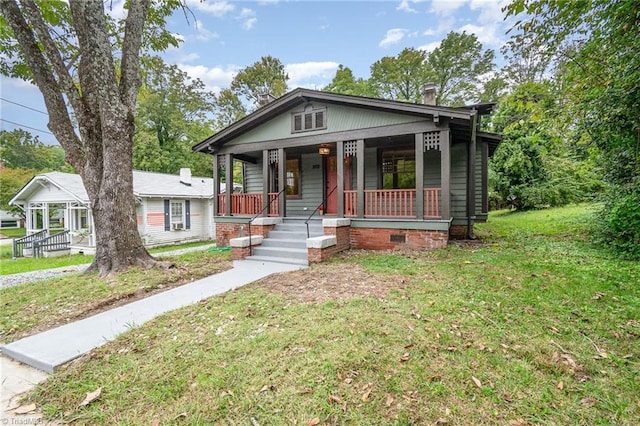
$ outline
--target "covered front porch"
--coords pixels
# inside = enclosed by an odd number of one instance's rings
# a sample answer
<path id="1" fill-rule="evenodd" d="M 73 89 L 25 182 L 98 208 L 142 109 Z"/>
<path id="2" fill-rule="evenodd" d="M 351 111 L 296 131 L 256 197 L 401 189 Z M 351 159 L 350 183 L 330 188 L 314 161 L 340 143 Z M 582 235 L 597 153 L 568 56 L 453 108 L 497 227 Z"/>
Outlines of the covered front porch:
<path id="1" fill-rule="evenodd" d="M 447 221 L 451 218 L 450 141 L 449 129 L 432 132 L 387 136 L 362 139 L 312 144 L 300 147 L 269 149 L 238 154 L 228 153 L 214 156 L 215 170 L 224 171 L 214 178 L 219 182 L 242 181 L 242 192 L 214 194 L 216 216 L 235 217 L 301 217 L 324 216 L 360 219 L 402 219 Z"/>

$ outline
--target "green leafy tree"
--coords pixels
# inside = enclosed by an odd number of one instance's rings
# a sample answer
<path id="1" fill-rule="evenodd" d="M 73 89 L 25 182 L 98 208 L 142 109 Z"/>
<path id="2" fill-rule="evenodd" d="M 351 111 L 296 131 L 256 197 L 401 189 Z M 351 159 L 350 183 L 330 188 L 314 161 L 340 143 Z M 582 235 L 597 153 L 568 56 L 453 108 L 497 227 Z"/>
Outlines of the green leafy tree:
<path id="1" fill-rule="evenodd" d="M 513 92 L 502 99 L 492 122 L 493 130 L 503 134 L 504 139 L 491 160 L 491 184 L 500 201 L 505 202 L 518 209 L 539 208 L 549 206 L 557 206 L 581 200 L 600 188 L 601 184 L 589 167 L 585 167 L 581 160 L 569 148 L 562 138 L 567 130 L 554 120 L 555 113 L 560 109 L 557 103 L 557 97 L 550 84 L 527 83 L 516 88 Z"/>
<path id="2" fill-rule="evenodd" d="M 143 84 L 139 94 L 136 110 L 136 133 L 134 138 L 133 161 L 135 169 L 176 174 L 182 168 L 190 168 L 195 175 L 209 176 L 213 173 L 211 159 L 200 153 L 193 153 L 190 147 L 211 135 L 213 128 L 214 95 L 206 90 L 204 83 L 198 79 L 192 79 L 175 65 L 166 65 L 159 56 L 146 59 L 143 74 Z"/>
<path id="3" fill-rule="evenodd" d="M 572 123 L 576 140 L 585 145 L 610 186 L 609 194 L 599 225 L 605 241 L 634 257 L 640 257 L 640 249 L 631 249 L 640 246 L 640 238 L 635 230 L 640 229 L 640 206 L 640 144 L 640 48 L 640 2 L 633 0 L 597 0 L 569 3 L 558 0 L 514 0 L 506 8 L 507 15 L 519 18 L 514 27 L 513 41 L 532 49 L 543 49 L 551 54 L 558 71 L 557 77 L 563 90 L 563 119 Z M 629 207 L 636 206 L 635 214 Z"/>
<path id="4" fill-rule="evenodd" d="M 289 78 L 284 69 L 284 66 L 280 60 L 271 56 L 264 56 L 260 60 L 238 72 L 232 81 L 231 86 L 231 90 L 241 99 L 243 99 L 253 107 L 258 107 L 262 101 L 263 96 L 270 95 L 278 98 L 287 92 L 287 82 Z"/>
<path id="5" fill-rule="evenodd" d="M 369 80 L 371 88 L 376 96 L 387 99 L 414 102 L 421 102 L 424 87 L 431 76 L 425 63 L 426 59 L 426 53 L 421 50 L 410 48 L 405 48 L 395 57 L 386 56 L 371 65 L 371 76 Z"/>
<path id="6" fill-rule="evenodd" d="M 38 171 L 63 170 L 65 167 L 65 157 L 64 150 L 57 146 L 46 145 L 41 142 L 38 137 L 22 129 L 18 129 L 11 131 L 0 131 L 0 160 L 7 168 L 14 168 L 33 169 Z"/>
<path id="7" fill-rule="evenodd" d="M 247 110 L 236 93 L 229 89 L 222 89 L 215 98 L 215 126 L 218 131 L 228 126 L 247 115 Z"/>
<path id="8" fill-rule="evenodd" d="M 323 91 L 358 96 L 373 97 L 376 95 L 369 82 L 370 81 L 360 78 L 355 78 L 351 69 L 340 64 L 338 69 L 331 83 L 322 89 Z"/>
<path id="9" fill-rule="evenodd" d="M 4 168 L 0 170 L 0 209 L 20 213 L 24 212 L 20 209 L 8 204 L 11 199 L 19 190 L 23 188 L 26 183 L 38 173 L 38 171 L 32 169 L 16 168 Z"/>
<path id="10" fill-rule="evenodd" d="M 485 50 L 475 34 L 450 32 L 437 48 L 428 55 L 427 62 L 429 68 L 428 79 L 437 84 L 437 103 L 444 105 L 462 105 L 470 101 L 479 101 L 483 79 L 487 74 L 494 70 L 495 66 L 493 62 L 495 57 L 494 51 L 490 49 Z"/>
<path id="11" fill-rule="evenodd" d="M 48 127 L 65 151 L 67 160 L 80 174 L 92 205 L 96 239 L 96 256 L 88 270 L 98 270 L 102 276 L 126 269 L 133 265 L 151 267 L 159 263 L 147 253 L 137 229 L 132 180 L 132 164 L 135 106 L 141 81 L 139 59 L 143 45 L 156 49 L 178 44 L 176 38 L 164 28 L 165 19 L 181 4 L 179 0 L 156 1 L 142 0 L 125 3 L 126 17 L 121 21 L 114 20 L 105 13 L 105 3 L 101 0 L 38 1 L 32 0 L 0 0 L 1 17 L 0 24 L 0 53 L 4 56 L 0 70 L 4 74 L 33 81 L 42 93 L 49 117 Z"/>

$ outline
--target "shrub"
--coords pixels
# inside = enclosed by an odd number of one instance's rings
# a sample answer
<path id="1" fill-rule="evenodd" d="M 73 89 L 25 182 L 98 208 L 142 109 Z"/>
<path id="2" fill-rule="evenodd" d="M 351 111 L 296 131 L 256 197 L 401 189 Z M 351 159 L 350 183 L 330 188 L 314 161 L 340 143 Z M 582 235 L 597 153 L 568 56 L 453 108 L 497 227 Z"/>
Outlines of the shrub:
<path id="1" fill-rule="evenodd" d="M 626 258 L 633 259 L 640 259 L 640 179 L 636 184 L 626 191 L 619 187 L 614 187 L 610 193 L 602 211 L 601 211 L 598 222 L 597 237 L 603 242 L 612 248 Z"/>

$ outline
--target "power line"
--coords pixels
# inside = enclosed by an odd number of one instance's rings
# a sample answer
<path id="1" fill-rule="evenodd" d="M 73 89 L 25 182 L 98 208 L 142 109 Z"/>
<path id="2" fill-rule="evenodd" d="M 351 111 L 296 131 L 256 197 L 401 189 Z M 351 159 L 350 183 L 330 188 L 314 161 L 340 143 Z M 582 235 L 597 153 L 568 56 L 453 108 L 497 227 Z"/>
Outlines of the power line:
<path id="1" fill-rule="evenodd" d="M 36 109 L 17 102 L 13 101 L 0 97 L 0 100 L 19 106 L 45 115 L 48 115 L 48 113 L 41 110 Z"/>
<path id="2" fill-rule="evenodd" d="M 1 121 L 18 126 L 24 128 L 32 130 L 39 132 L 48 134 L 53 135 L 53 133 L 32 127 L 28 126 L 18 123 L 7 120 L 3 118 L 0 118 L 0 122 Z"/>

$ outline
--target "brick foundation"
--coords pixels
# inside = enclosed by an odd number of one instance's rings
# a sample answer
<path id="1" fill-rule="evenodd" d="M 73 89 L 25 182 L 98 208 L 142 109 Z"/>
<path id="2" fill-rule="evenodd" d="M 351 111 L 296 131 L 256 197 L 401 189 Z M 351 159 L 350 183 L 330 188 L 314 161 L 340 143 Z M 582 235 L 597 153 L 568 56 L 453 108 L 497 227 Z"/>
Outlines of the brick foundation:
<path id="1" fill-rule="evenodd" d="M 250 247 L 232 247 L 232 259 L 235 260 L 240 260 L 244 259 L 249 256 L 250 256 Z"/>
<path id="2" fill-rule="evenodd" d="M 340 227 L 324 227 L 324 235 L 336 236 L 337 241 L 336 248 L 337 246 L 336 252 L 347 250 L 351 248 L 351 241 L 350 232 L 351 228 L 348 226 L 344 226 Z"/>
<path id="3" fill-rule="evenodd" d="M 249 229 L 248 224 L 236 223 L 216 223 L 216 242 L 218 247 L 229 246 L 229 240 L 233 238 L 238 238 L 242 229 L 242 236 L 249 236 Z M 276 225 L 270 224 L 268 225 L 251 225 L 251 234 L 254 236 L 261 236 L 266 238 L 268 234 Z"/>
<path id="4" fill-rule="evenodd" d="M 467 237 L 467 226 L 463 225 L 452 225 L 450 228 L 449 234 L 451 239 L 457 239 L 455 240 L 466 239 Z"/>
<path id="5" fill-rule="evenodd" d="M 398 248 L 407 248 L 415 250 L 430 250 L 443 248 L 447 247 L 448 235 L 447 231 L 399 229 L 363 228 L 351 228 L 350 240 L 352 248 L 358 249 L 379 250 L 388 250 Z M 392 237 L 396 239 L 405 241 L 392 241 Z"/>
<path id="6" fill-rule="evenodd" d="M 320 249 L 321 248 L 308 248 L 308 261 L 311 265 L 311 263 L 320 263 L 329 259 L 339 251 L 336 245 L 328 247 Z"/>

